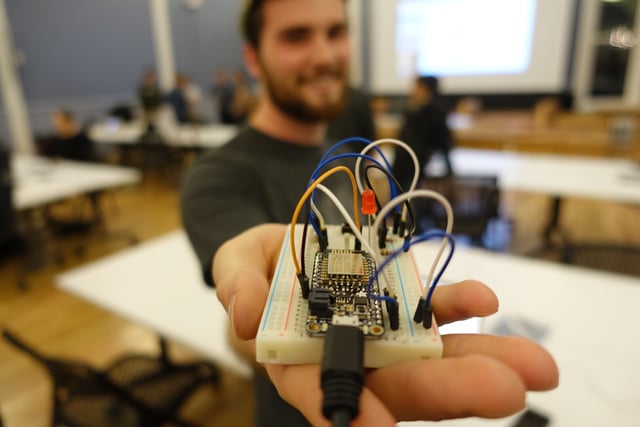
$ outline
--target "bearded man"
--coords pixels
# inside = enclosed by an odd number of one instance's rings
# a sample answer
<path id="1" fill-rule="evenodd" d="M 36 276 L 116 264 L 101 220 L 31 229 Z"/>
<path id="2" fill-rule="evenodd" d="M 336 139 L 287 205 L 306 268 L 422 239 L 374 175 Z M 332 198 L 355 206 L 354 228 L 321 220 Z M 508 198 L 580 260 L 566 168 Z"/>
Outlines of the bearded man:
<path id="1" fill-rule="evenodd" d="M 236 350 L 255 362 L 254 341 L 285 229 L 313 171 L 329 146 L 325 139 L 328 122 L 341 113 L 345 99 L 349 61 L 349 38 L 344 0 L 247 0 L 242 20 L 245 39 L 244 56 L 247 67 L 260 84 L 258 101 L 246 127 L 226 145 L 199 158 L 193 165 L 186 178 L 181 200 L 184 225 L 202 266 L 206 283 L 217 286 L 217 296 L 229 314 L 232 340 Z M 556 364 L 544 349 L 533 342 L 498 336 L 454 336 L 457 342 L 445 348 L 447 357 L 437 361 L 419 360 L 368 371 L 360 401 L 360 414 L 353 421 L 352 426 L 394 426 L 397 420 L 438 419 L 468 416 L 498 417 L 512 414 L 523 408 L 526 389 L 543 390 L 556 387 L 558 379 Z M 266 371 L 255 363 L 256 423 L 258 427 L 330 425 L 321 412 L 320 368 L 313 365 L 266 365 Z M 438 308 L 436 316 L 439 323 L 492 314 L 497 310 L 498 300 L 489 288 L 477 281 L 467 281 L 441 288 L 434 293 Z"/>

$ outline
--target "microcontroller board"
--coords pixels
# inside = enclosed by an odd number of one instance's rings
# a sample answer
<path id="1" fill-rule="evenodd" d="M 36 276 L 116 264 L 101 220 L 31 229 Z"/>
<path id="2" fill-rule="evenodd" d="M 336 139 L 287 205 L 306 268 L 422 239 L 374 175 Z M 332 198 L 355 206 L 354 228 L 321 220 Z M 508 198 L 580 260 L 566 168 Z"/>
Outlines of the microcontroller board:
<path id="1" fill-rule="evenodd" d="M 435 320 L 429 329 L 413 321 L 413 314 L 423 290 L 423 283 L 411 250 L 398 256 L 384 268 L 384 273 L 371 280 L 376 271 L 376 263 L 372 255 L 358 248 L 355 237 L 338 225 L 329 225 L 327 229 L 329 246 L 322 250 L 316 238 L 307 238 L 303 261 L 310 278 L 309 296 L 304 299 L 290 249 L 291 234 L 287 233 L 279 256 L 256 339 L 256 361 L 263 363 L 290 364 L 320 363 L 325 334 L 331 324 L 348 324 L 360 328 L 366 337 L 364 363 L 366 367 L 379 367 L 412 359 L 439 358 L 442 354 L 442 344 Z M 402 247 L 403 238 L 396 236 L 389 236 L 386 245 L 389 251 Z M 302 241 L 302 225 L 297 225 L 293 237 L 298 250 Z M 395 298 L 396 304 L 389 304 L 389 298 Z M 366 226 L 362 234 L 368 237 Z"/>

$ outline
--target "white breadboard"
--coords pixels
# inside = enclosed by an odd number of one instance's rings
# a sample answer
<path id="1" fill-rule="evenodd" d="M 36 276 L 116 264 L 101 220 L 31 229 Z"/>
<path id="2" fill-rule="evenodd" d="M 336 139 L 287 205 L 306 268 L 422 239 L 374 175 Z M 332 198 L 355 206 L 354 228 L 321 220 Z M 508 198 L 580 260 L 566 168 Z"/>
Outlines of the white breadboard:
<path id="1" fill-rule="evenodd" d="M 290 250 L 289 232 L 284 240 L 257 336 L 256 345 L 257 361 L 261 363 L 286 364 L 308 364 L 321 362 L 324 338 L 307 335 L 305 328 L 308 311 L 308 301 L 303 299 Z M 411 251 L 400 255 L 385 267 L 387 281 L 380 276 L 380 288 L 388 287 L 397 296 L 399 305 L 399 328 L 395 330 L 390 329 L 388 315 L 384 318 L 385 332 L 382 337 L 365 339 L 364 366 L 374 368 L 414 359 L 441 358 L 443 345 L 434 319 L 431 329 L 426 329 L 420 324 L 413 321 L 413 315 L 422 291 L 421 277 Z M 351 234 L 343 235 L 340 226 L 328 226 L 329 249 L 353 249 L 354 238 Z M 305 266 L 307 275 L 311 275 L 315 253 L 319 250 L 314 232 L 310 229 L 305 254 Z M 388 239 L 388 249 L 399 248 L 402 243 L 401 239 L 394 237 Z M 295 234 L 296 246 L 298 254 L 302 235 L 302 225 L 297 225 Z"/>

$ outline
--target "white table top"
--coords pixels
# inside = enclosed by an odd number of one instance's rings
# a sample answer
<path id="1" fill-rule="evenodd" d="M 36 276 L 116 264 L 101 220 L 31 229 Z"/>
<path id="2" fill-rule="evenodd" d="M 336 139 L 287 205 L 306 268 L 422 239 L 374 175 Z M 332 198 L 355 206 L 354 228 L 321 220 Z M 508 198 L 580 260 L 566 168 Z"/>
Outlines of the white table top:
<path id="1" fill-rule="evenodd" d="M 489 150 L 465 149 L 458 148 L 452 151 L 452 161 L 455 172 L 461 174 L 494 174 L 498 176 L 500 189 L 542 193 L 559 197 L 581 197 L 614 201 L 635 204 L 640 204 L 640 165 L 628 159 L 542 154 Z"/>
<path id="2" fill-rule="evenodd" d="M 141 178 L 140 172 L 132 168 L 93 163 L 75 162 L 64 160 L 53 160 L 35 156 L 14 155 L 11 160 L 12 175 L 14 180 L 13 198 L 15 210 L 22 210 L 39 206 L 58 201 L 74 196 L 99 190 L 103 190 L 138 183 Z"/>
<path id="3" fill-rule="evenodd" d="M 179 147 L 189 147 L 212 148 L 219 147 L 233 138 L 238 130 L 238 126 L 217 124 L 209 124 L 207 125 L 184 125 L 166 126 L 159 129 L 167 145 Z M 141 122 L 123 123 L 115 121 L 106 121 L 92 126 L 89 131 L 90 138 L 97 143 L 131 145 L 136 145 L 143 132 L 145 125 Z"/>
<path id="4" fill-rule="evenodd" d="M 546 336 L 541 342 L 554 356 L 560 368 L 560 386 L 553 391 L 541 393 L 529 393 L 527 401 L 531 408 L 551 416 L 550 426 L 604 426 L 629 427 L 636 426 L 640 417 L 640 368 L 638 364 L 640 357 L 640 311 L 636 308 L 640 297 L 640 278 L 606 273 L 593 270 L 465 248 L 456 251 L 451 264 L 444 276 L 445 283 L 471 278 L 480 280 L 493 288 L 500 300 L 500 310 L 498 314 L 482 321 L 482 330 L 491 332 L 507 323 L 516 328 L 522 320 L 547 329 Z M 513 424 L 515 416 L 498 420 L 471 419 L 441 422 L 440 426 L 453 426 L 476 427 L 484 426 L 507 427 Z M 435 245 L 416 247 L 416 259 L 430 260 L 435 252 Z M 425 423 L 402 423 L 407 426 L 432 425 Z"/>
<path id="5" fill-rule="evenodd" d="M 555 391 L 529 394 L 528 401 L 532 407 L 551 416 L 553 426 L 600 426 L 632 427 L 640 417 L 640 368 L 638 364 L 640 357 L 640 312 L 636 307 L 640 299 L 640 279 L 473 249 L 459 247 L 443 280 L 449 282 L 470 278 L 482 280 L 493 288 L 501 302 L 500 314 L 482 321 L 483 331 L 492 331 L 505 322 L 516 326 L 523 319 L 547 329 L 543 343 L 557 359 L 561 373 L 560 385 Z M 56 278 L 59 287 L 128 318 L 142 323 L 170 338 L 190 346 L 226 366 L 247 374 L 249 370 L 226 345 L 226 315 L 215 296 L 215 291 L 203 285 L 199 268 L 184 233 L 177 231 L 165 236 L 65 273 Z M 497 420 L 467 419 L 438 423 L 443 426 L 484 426 L 507 427 L 513 422 L 513 417 Z M 428 244 L 415 248 L 416 258 L 426 274 L 436 246 Z M 406 423 L 415 427 L 427 423 Z"/>
<path id="6" fill-rule="evenodd" d="M 227 344 L 227 315 L 217 299 L 214 289 L 205 286 L 198 263 L 185 235 L 180 231 L 160 237 L 59 275 L 56 280 L 59 287 L 122 316 L 145 325 L 166 337 L 186 345 L 225 367 L 245 377 L 251 377 L 251 368 L 236 355 Z"/>

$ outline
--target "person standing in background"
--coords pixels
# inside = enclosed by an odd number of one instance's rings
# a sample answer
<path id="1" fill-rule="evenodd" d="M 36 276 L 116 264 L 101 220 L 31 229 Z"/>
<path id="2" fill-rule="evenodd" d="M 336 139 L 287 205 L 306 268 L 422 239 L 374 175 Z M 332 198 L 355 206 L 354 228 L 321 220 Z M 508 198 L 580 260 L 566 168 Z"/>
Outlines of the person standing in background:
<path id="1" fill-rule="evenodd" d="M 180 124 L 192 124 L 199 123 L 200 119 L 198 110 L 201 99 L 201 94 L 200 90 L 189 78 L 185 73 L 178 73 L 176 76 L 176 81 L 174 89 L 169 92 L 166 97 L 167 102 L 171 105 L 176 121 Z"/>
<path id="2" fill-rule="evenodd" d="M 408 144 L 415 151 L 420 167 L 420 177 L 424 173 L 424 169 L 429 162 L 433 154 L 437 152 L 442 154 L 447 169 L 446 176 L 454 173 L 449 154 L 453 144 L 451 132 L 447 122 L 447 112 L 439 103 L 439 83 L 437 78 L 433 76 L 421 76 L 416 78 L 409 96 L 408 105 L 404 118 L 404 122 L 398 138 Z M 403 151 L 398 151 L 393 165 L 393 173 L 400 183 L 404 190 L 408 189 L 414 174 L 414 166 L 410 156 Z"/>
<path id="3" fill-rule="evenodd" d="M 240 124 L 246 121 L 255 101 L 252 90 L 245 75 L 241 69 L 236 69 L 231 73 L 221 70 L 216 73 L 214 79 L 214 83 L 211 92 L 217 105 L 218 116 L 222 124 Z"/>
<path id="4" fill-rule="evenodd" d="M 157 80 L 156 72 L 152 70 L 145 71 L 142 81 L 138 88 L 138 98 L 143 111 L 145 121 L 147 125 L 153 123 L 159 110 L 164 102 L 164 95 L 160 89 Z"/>
<path id="5" fill-rule="evenodd" d="M 242 70 L 238 69 L 233 72 L 233 92 L 231 102 L 228 111 L 230 122 L 233 124 L 240 124 L 246 121 L 250 113 L 254 106 L 255 101 L 252 89 L 247 78 Z"/>
<path id="6" fill-rule="evenodd" d="M 210 93 L 212 100 L 214 122 L 218 122 L 225 123 L 223 116 L 223 105 L 228 102 L 227 99 L 231 97 L 232 88 L 228 73 L 226 69 L 219 69 L 214 72 L 212 82 L 210 89 Z"/>

